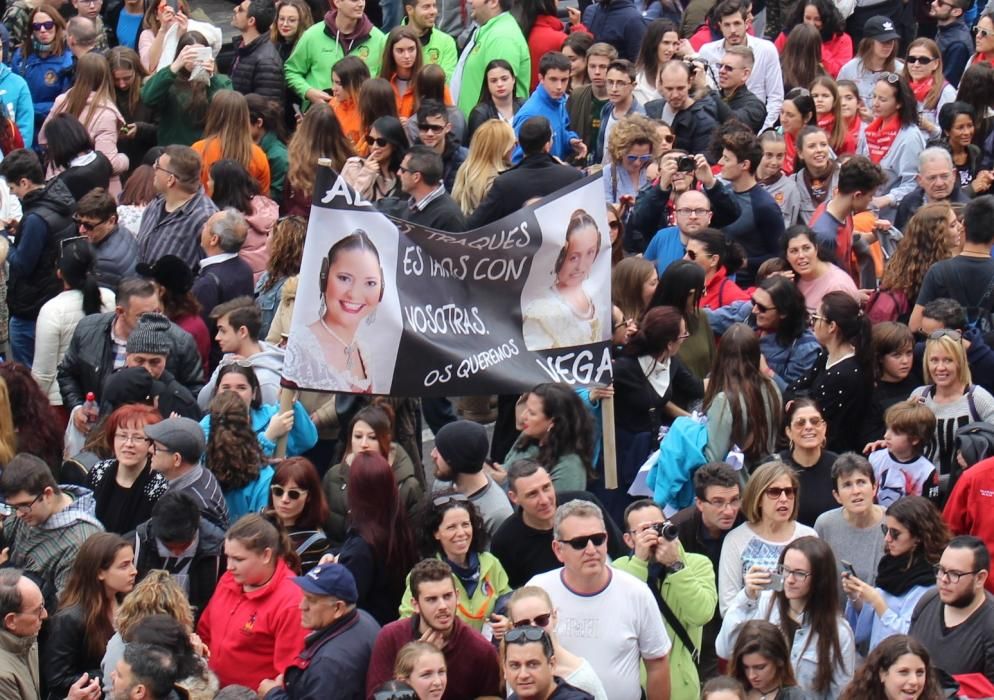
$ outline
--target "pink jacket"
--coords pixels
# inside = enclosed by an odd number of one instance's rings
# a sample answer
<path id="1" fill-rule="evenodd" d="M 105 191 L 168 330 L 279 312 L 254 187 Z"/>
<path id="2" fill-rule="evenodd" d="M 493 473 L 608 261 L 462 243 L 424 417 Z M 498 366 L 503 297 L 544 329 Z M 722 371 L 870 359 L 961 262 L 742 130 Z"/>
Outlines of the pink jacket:
<path id="1" fill-rule="evenodd" d="M 129 167 L 129 159 L 127 155 L 118 151 L 118 134 L 125 121 L 114 102 L 103 102 L 97 105 L 91 119 L 91 113 L 94 108 L 92 104 L 94 96 L 91 92 L 88 102 L 88 109 L 82 113 L 80 120 L 85 126 L 90 119 L 87 129 L 94 142 L 95 150 L 101 153 L 108 158 L 115 174 L 110 183 L 110 195 L 117 196 L 121 191 L 121 183 L 116 175 L 127 171 Z M 45 121 L 39 136 L 39 142 L 45 144 L 44 128 L 52 117 L 62 111 L 68 93 L 63 93 L 56 97 L 51 111 Z"/>
<path id="2" fill-rule="evenodd" d="M 248 233 L 239 255 L 252 269 L 255 283 L 266 270 L 270 254 L 268 244 L 269 237 L 279 216 L 279 205 L 271 199 L 263 195 L 257 195 L 251 199 L 252 212 L 245 217 L 248 224 Z"/>

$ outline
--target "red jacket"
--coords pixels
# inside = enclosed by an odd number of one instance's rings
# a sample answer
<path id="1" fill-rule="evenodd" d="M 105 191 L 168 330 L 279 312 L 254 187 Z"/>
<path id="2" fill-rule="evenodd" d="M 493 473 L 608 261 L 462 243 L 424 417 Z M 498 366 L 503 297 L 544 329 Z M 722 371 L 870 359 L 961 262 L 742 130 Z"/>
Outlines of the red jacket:
<path id="1" fill-rule="evenodd" d="M 943 518 L 954 535 L 970 534 L 983 540 L 989 551 L 994 551 L 994 458 L 989 458 L 964 471 L 952 490 L 943 511 Z M 984 587 L 994 594 L 994 580 L 989 575 Z"/>
<path id="2" fill-rule="evenodd" d="M 246 593 L 229 571 L 223 575 L 198 624 L 197 632 L 210 650 L 209 668 L 218 676 L 221 687 L 237 684 L 256 689 L 262 680 L 275 678 L 294 662 L 303 648 L 308 631 L 302 627 L 299 605 L 303 595 L 301 590 L 292 580 L 294 573 L 280 560 L 273 578 L 262 588 Z"/>
<path id="3" fill-rule="evenodd" d="M 728 279 L 725 267 L 719 267 L 710 281 L 706 285 L 700 304 L 701 308 L 717 309 L 737 301 L 749 301 L 752 296 L 741 288 L 733 281 Z"/>
<path id="4" fill-rule="evenodd" d="M 839 72 L 844 64 L 853 58 L 853 46 L 851 37 L 845 32 L 838 34 L 828 41 L 822 43 L 822 64 L 833 78 L 837 78 Z M 781 32 L 774 42 L 778 51 L 782 53 L 787 37 L 785 33 Z"/>
<path id="5" fill-rule="evenodd" d="M 548 52 L 560 52 L 563 44 L 567 37 L 562 21 L 552 15 L 538 15 L 528 37 L 528 42 L 531 60 L 530 92 L 534 91 L 538 83 L 539 77 L 539 63 L 542 56 Z M 579 24 L 573 27 L 570 31 L 587 31 L 583 25 Z M 521 80 L 520 76 L 516 77 Z"/>

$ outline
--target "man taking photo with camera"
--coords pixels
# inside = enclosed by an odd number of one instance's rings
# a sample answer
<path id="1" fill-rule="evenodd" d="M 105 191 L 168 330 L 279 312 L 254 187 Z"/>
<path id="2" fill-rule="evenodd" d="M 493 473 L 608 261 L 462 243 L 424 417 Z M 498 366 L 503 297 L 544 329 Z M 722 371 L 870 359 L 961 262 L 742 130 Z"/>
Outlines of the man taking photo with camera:
<path id="1" fill-rule="evenodd" d="M 698 663 L 703 626 L 710 621 L 717 602 L 717 594 L 714 570 L 709 559 L 701 554 L 686 553 L 678 538 L 677 528 L 666 520 L 660 508 L 649 498 L 630 503 L 624 514 L 624 540 L 634 553 L 630 556 L 615 560 L 611 565 L 647 583 L 660 611 L 673 644 L 670 659 L 672 700 L 697 700 L 699 693 Z"/>

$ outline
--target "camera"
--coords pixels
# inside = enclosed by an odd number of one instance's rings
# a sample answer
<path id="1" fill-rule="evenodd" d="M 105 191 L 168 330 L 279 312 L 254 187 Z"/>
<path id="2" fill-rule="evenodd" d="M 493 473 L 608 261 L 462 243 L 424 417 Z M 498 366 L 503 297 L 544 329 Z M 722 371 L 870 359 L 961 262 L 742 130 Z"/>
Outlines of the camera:
<path id="1" fill-rule="evenodd" d="M 693 173 L 696 168 L 696 162 L 693 156 L 685 155 L 687 156 L 681 156 L 677 161 L 677 172 Z"/>
<path id="2" fill-rule="evenodd" d="M 677 540 L 678 536 L 678 531 L 675 525 L 669 522 L 665 522 L 652 525 L 652 529 L 656 531 L 659 536 L 669 541 Z"/>
<path id="3" fill-rule="evenodd" d="M 770 582 L 762 588 L 765 590 L 778 591 L 784 591 L 784 575 L 778 570 L 772 570 L 770 573 Z"/>

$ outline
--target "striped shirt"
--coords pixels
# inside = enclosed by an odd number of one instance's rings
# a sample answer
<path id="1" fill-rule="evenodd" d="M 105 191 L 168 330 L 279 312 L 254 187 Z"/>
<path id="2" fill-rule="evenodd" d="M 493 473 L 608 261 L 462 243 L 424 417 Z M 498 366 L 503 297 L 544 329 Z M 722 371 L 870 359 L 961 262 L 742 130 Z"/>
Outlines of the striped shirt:
<path id="1" fill-rule="evenodd" d="M 228 529 L 228 508 L 222 490 L 213 473 L 202 466 L 197 464 L 192 470 L 169 482 L 167 491 L 179 491 L 189 494 L 196 501 L 202 515 L 214 524 L 224 530 Z"/>
<path id="2" fill-rule="evenodd" d="M 172 212 L 166 212 L 164 195 L 160 195 L 148 205 L 143 214 L 138 235 L 139 253 L 139 262 L 153 264 L 160 258 L 169 254 L 177 256 L 193 269 L 203 256 L 200 244 L 202 229 L 207 219 L 218 210 L 214 203 L 200 190 L 189 200 Z"/>

